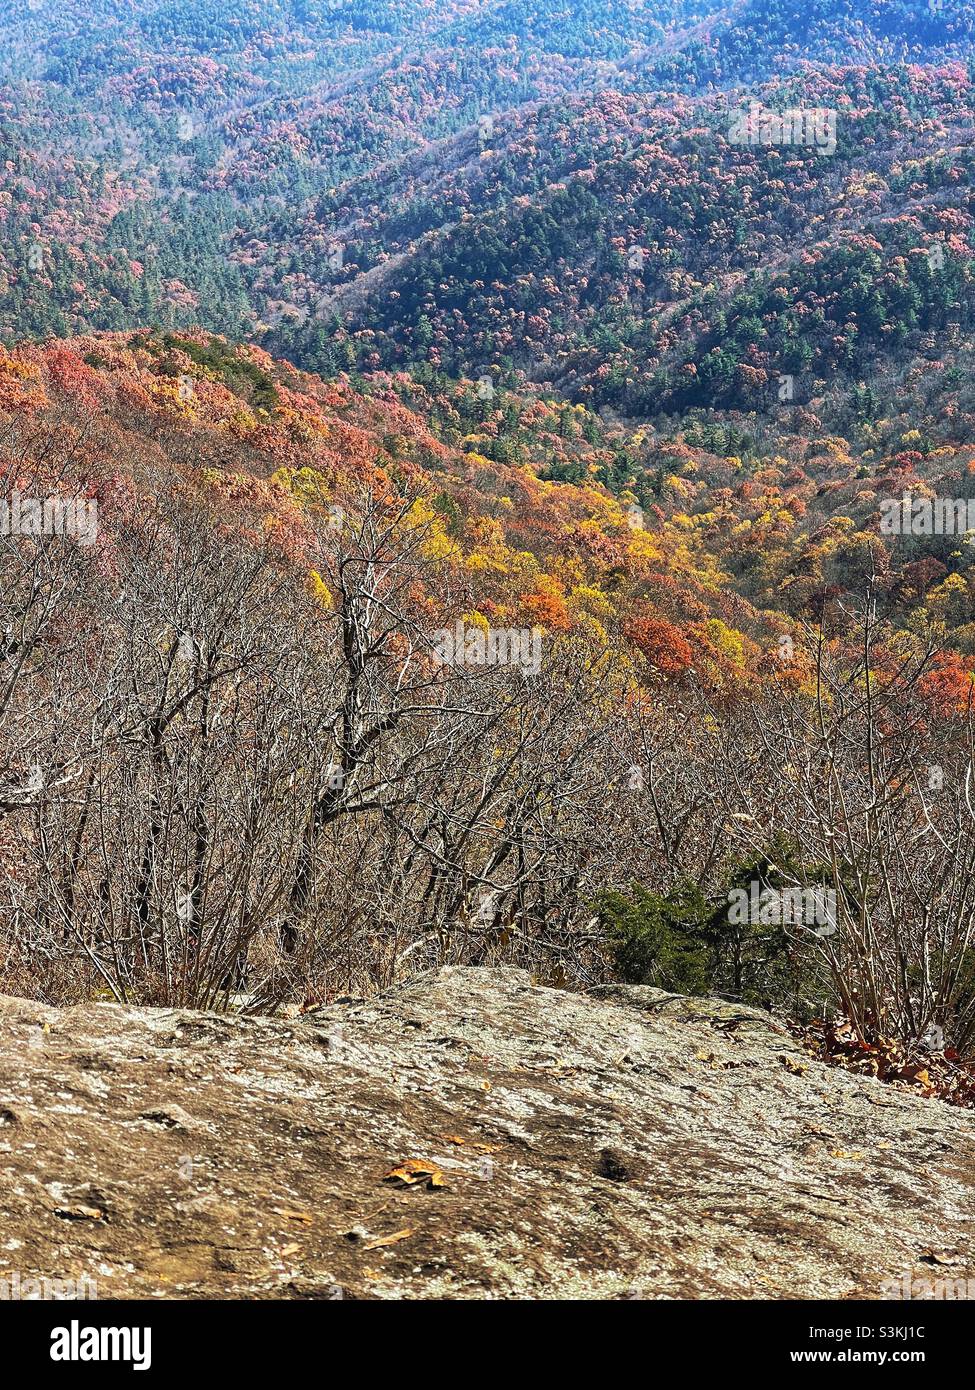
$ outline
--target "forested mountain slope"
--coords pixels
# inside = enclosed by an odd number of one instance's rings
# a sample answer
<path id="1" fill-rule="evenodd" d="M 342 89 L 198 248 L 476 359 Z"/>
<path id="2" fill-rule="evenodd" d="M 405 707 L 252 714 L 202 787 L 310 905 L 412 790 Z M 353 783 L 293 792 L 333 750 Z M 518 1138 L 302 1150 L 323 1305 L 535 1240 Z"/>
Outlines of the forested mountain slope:
<path id="1" fill-rule="evenodd" d="M 0 260 L 0 327 L 8 342 L 26 336 L 144 326 L 203 326 L 256 339 L 316 370 L 432 361 L 458 372 L 497 356 L 581 399 L 644 416 L 689 405 L 754 405 L 754 394 L 732 381 L 737 364 L 787 371 L 863 370 L 877 350 L 882 315 L 894 334 L 940 322 L 966 262 L 971 6 L 949 0 L 934 9 L 886 3 L 613 4 L 591 9 L 550 4 L 324 5 L 149 5 L 75 4 L 43 8 L 39 1 L 0 20 L 0 198 L 10 223 Z M 824 279 L 881 280 L 869 255 L 906 254 L 933 239 L 953 240 L 942 298 L 868 283 L 869 307 L 834 290 L 822 330 L 805 349 L 778 299 L 777 275 L 796 267 L 798 295 L 822 300 Z M 728 127 L 743 99 L 759 93 L 775 110 L 794 102 L 838 110 L 836 157 L 808 149 L 729 147 Z M 830 324 L 842 336 L 851 310 L 867 320 L 828 362 Z M 752 320 L 774 319 L 755 342 Z"/>
<path id="2" fill-rule="evenodd" d="M 430 964 L 520 963 L 549 983 L 594 985 L 613 973 L 693 994 L 712 990 L 810 1017 L 829 998 L 874 1066 L 902 1072 L 931 1024 L 964 1056 L 975 1050 L 971 801 L 975 568 L 968 536 L 883 526 L 903 494 L 968 501 L 975 493 L 972 6 L 967 3 L 640 3 L 225 4 L 33 1 L 0 17 L 0 466 L 7 484 L 0 723 L 8 745 L 0 792 L 4 978 L 16 992 L 260 1010 L 378 988 Z M 842 933 L 730 916 L 731 895 L 749 885 L 831 892 Z M 34 494 L 98 518 L 97 535 L 25 528 L 19 500 Z"/>

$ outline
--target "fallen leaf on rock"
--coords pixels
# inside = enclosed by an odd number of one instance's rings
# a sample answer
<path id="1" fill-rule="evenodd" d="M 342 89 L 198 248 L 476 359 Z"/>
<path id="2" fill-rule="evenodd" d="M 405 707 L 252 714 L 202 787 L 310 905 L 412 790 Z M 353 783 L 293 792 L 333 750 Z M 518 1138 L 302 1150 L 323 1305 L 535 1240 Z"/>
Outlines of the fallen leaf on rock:
<path id="1" fill-rule="evenodd" d="M 384 1180 L 398 1182 L 405 1186 L 412 1186 L 422 1182 L 429 1187 L 445 1187 L 445 1181 L 438 1165 L 427 1160 L 407 1159 L 386 1174 Z"/>
<path id="2" fill-rule="evenodd" d="M 71 1207 L 58 1207 L 54 1209 L 54 1214 L 62 1219 L 77 1220 L 103 1220 L 104 1216 L 101 1209 L 79 1204 Z"/>
<path id="3" fill-rule="evenodd" d="M 696 1053 L 696 1060 L 700 1061 L 715 1070 L 728 1070 L 740 1067 L 758 1065 L 754 1061 L 743 1059 L 737 1060 L 733 1058 L 720 1059 L 713 1052 L 702 1049 Z"/>
<path id="4" fill-rule="evenodd" d="M 502 1146 L 498 1145 L 493 1145 L 480 1141 L 468 1140 L 460 1136 L 446 1134 L 439 1136 L 443 1142 L 459 1146 L 467 1146 L 473 1151 L 484 1154 L 497 1152 Z"/>
<path id="5" fill-rule="evenodd" d="M 785 1069 L 795 1075 L 803 1075 L 808 1069 L 808 1065 L 785 1056 L 781 1056 L 780 1060 Z"/>
<path id="6" fill-rule="evenodd" d="M 278 1209 L 277 1214 L 287 1220 L 295 1221 L 299 1221 L 305 1224 L 313 1224 L 313 1218 L 310 1214 L 303 1212 L 287 1209 Z"/>
<path id="7" fill-rule="evenodd" d="M 371 1250 L 399 1242 L 414 1234 L 416 1228 L 405 1228 L 388 1236 L 377 1238 L 371 1241 L 367 1242 L 363 1248 L 366 1250 Z"/>

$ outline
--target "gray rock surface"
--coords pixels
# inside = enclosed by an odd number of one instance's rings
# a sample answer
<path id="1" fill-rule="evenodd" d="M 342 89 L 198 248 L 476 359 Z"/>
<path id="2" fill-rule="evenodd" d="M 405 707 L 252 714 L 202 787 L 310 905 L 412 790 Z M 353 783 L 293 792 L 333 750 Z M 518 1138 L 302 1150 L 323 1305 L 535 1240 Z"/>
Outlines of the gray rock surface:
<path id="1" fill-rule="evenodd" d="M 608 987 L 588 996 L 537 987 L 519 970 L 447 968 L 368 1001 L 339 1003 L 289 1022 L 97 1004 L 62 1010 L 0 997 L 0 1276 L 94 1279 L 99 1297 L 500 1298 L 878 1298 L 889 1278 L 973 1277 L 972 1224 L 975 1213 L 975 1116 L 812 1062 L 766 1014 L 713 1001 L 672 997 L 647 988 Z M 429 1172 L 411 1183 L 386 1176 L 409 1160 Z"/>

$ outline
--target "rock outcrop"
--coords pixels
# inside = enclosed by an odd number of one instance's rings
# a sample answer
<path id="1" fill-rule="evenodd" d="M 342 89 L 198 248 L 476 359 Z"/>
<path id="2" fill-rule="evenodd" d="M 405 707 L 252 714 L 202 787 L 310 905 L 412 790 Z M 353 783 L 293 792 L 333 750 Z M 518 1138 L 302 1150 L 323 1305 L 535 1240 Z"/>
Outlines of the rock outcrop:
<path id="1" fill-rule="evenodd" d="M 99 1296 L 243 1298 L 879 1298 L 890 1279 L 975 1276 L 971 1258 L 975 1192 L 975 1116 L 812 1062 L 773 1020 L 758 1011 L 641 988 L 608 987 L 587 996 L 537 987 L 519 970 L 448 968 L 368 1001 L 345 1001 L 290 1022 L 100 1004 L 59 1010 L 12 998 L 0 998 L 0 1275 L 94 1280 Z"/>

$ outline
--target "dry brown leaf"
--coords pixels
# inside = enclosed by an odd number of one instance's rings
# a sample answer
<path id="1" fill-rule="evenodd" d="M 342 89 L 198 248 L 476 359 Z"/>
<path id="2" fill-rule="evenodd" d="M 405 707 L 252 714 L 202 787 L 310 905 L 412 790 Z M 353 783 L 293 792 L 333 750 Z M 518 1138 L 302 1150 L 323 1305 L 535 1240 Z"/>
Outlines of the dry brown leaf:
<path id="1" fill-rule="evenodd" d="M 69 1207 L 58 1207 L 54 1209 L 54 1214 L 62 1218 L 72 1220 L 104 1220 L 103 1211 L 80 1203 Z"/>
<path id="2" fill-rule="evenodd" d="M 278 1209 L 277 1214 L 287 1220 L 298 1221 L 307 1224 L 313 1224 L 313 1217 L 308 1213 L 287 1209 Z"/>
<path id="3" fill-rule="evenodd" d="M 394 1244 L 414 1234 L 416 1228 L 404 1228 L 388 1236 L 377 1238 L 366 1243 L 363 1248 L 367 1251 Z"/>
<path id="4" fill-rule="evenodd" d="M 502 1146 L 488 1144 L 481 1141 L 468 1140 L 460 1136 L 454 1135 L 441 1135 L 440 1137 L 444 1142 L 460 1146 L 467 1146 L 473 1151 L 485 1154 L 497 1152 Z"/>
<path id="5" fill-rule="evenodd" d="M 808 1069 L 808 1065 L 785 1056 L 781 1056 L 780 1060 L 785 1068 L 791 1073 L 795 1075 L 803 1075 Z"/>
<path id="6" fill-rule="evenodd" d="M 396 1181 L 408 1187 L 424 1182 L 428 1187 L 442 1187 L 446 1185 L 440 1167 L 431 1161 L 419 1159 L 406 1159 L 385 1175 L 384 1181 Z"/>

